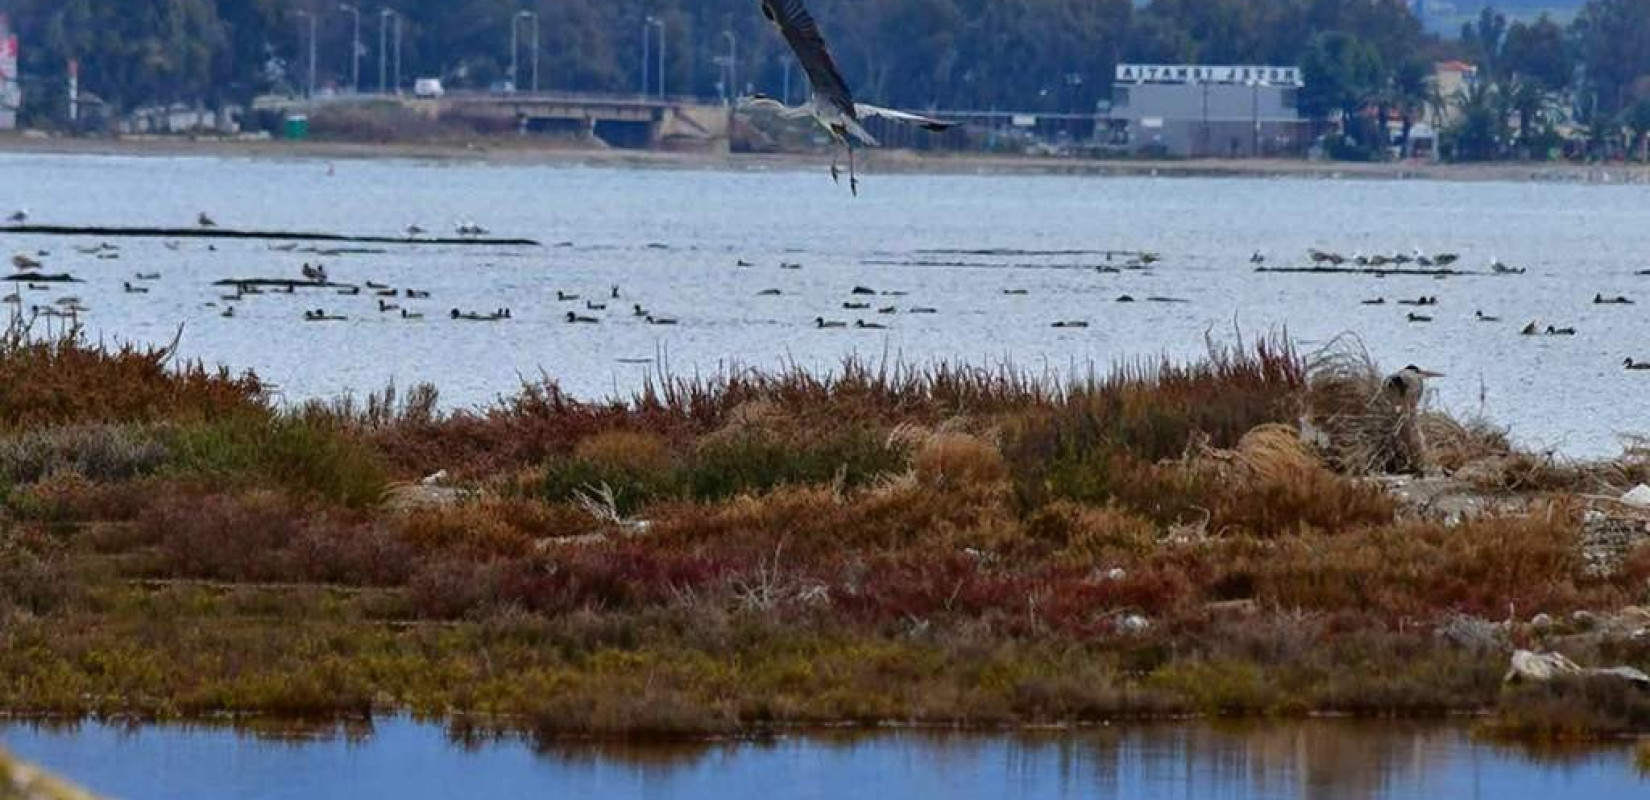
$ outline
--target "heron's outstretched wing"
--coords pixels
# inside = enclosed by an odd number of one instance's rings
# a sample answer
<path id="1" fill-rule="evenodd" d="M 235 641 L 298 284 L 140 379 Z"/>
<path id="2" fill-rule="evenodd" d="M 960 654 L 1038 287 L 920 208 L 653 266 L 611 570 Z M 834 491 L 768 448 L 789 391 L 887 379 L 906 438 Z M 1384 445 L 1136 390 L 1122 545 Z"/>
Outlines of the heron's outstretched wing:
<path id="1" fill-rule="evenodd" d="M 803 67 L 815 92 L 830 102 L 851 119 L 857 115 L 851 92 L 841 74 L 814 20 L 802 0 L 762 0 L 762 12 L 778 28 Z"/>
<path id="2" fill-rule="evenodd" d="M 938 119 L 903 111 L 881 107 L 863 103 L 857 103 L 856 110 L 859 117 L 880 117 L 902 123 L 911 125 L 935 132 L 942 132 L 957 126 L 957 122 Z"/>

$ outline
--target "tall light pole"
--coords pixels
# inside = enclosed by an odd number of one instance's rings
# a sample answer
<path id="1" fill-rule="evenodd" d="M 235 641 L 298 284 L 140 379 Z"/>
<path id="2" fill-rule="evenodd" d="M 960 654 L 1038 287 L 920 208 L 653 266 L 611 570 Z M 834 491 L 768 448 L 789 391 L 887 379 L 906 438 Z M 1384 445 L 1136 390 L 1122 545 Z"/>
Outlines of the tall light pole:
<path id="1" fill-rule="evenodd" d="M 666 96 L 666 22 L 660 18 L 650 18 L 651 22 L 659 31 L 658 55 L 658 83 L 659 95 L 662 101 Z"/>
<path id="2" fill-rule="evenodd" d="M 402 47 L 403 35 L 402 15 L 398 12 L 394 12 L 393 38 L 394 64 L 393 76 L 396 95 L 401 93 L 403 83 L 402 74 Z"/>
<path id="3" fill-rule="evenodd" d="M 782 99 L 785 104 L 790 104 L 791 88 L 791 77 L 793 61 L 789 54 L 782 56 L 783 72 L 783 92 Z"/>
<path id="4" fill-rule="evenodd" d="M 728 71 L 729 93 L 730 100 L 739 96 L 740 92 L 737 77 L 737 43 L 735 34 L 730 30 L 725 30 L 721 33 L 728 43 Z"/>
<path id="5" fill-rule="evenodd" d="M 308 19 L 309 35 L 307 89 L 307 96 L 313 98 L 315 91 L 315 75 L 317 59 L 316 50 L 316 17 L 303 9 L 296 12 L 298 19 Z"/>
<path id="6" fill-rule="evenodd" d="M 540 32 L 539 17 L 537 13 L 529 10 L 523 10 L 517 14 L 517 20 L 529 20 L 531 24 L 531 46 L 533 60 L 532 67 L 532 92 L 537 93 L 540 88 Z"/>
<path id="7" fill-rule="evenodd" d="M 339 6 L 340 11 L 352 15 L 353 21 L 353 33 L 351 47 L 352 82 L 351 87 L 352 93 L 360 93 L 361 27 L 361 13 L 357 6 L 342 2 Z"/>
<path id="8" fill-rule="evenodd" d="M 518 89 L 518 71 L 519 61 L 518 57 L 519 45 L 519 30 L 520 16 L 511 16 L 511 50 L 509 76 L 509 91 L 514 94 Z"/>
<path id="9" fill-rule="evenodd" d="M 655 18 L 650 15 L 644 19 L 642 43 L 641 80 L 641 93 L 644 98 L 648 96 L 649 90 L 651 63 L 650 41 Z"/>
<path id="10" fill-rule="evenodd" d="M 378 50 L 379 60 L 379 94 L 388 94 L 388 41 L 389 19 L 397 13 L 388 7 L 380 9 L 380 19 L 379 46 Z"/>
<path id="11" fill-rule="evenodd" d="M 1248 82 L 1252 90 L 1252 147 L 1251 157 L 1260 157 L 1260 152 L 1262 127 L 1259 112 L 1259 90 L 1262 84 L 1259 80 L 1252 79 Z"/>

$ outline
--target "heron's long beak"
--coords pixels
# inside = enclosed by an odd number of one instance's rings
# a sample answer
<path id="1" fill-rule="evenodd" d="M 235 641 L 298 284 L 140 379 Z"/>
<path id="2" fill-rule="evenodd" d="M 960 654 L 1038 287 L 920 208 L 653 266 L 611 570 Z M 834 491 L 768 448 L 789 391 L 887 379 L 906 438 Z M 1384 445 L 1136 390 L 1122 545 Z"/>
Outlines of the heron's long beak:
<path id="1" fill-rule="evenodd" d="M 1436 372 L 1422 369 L 1418 371 L 1421 376 L 1425 378 L 1440 378 L 1447 376 L 1443 373 Z"/>

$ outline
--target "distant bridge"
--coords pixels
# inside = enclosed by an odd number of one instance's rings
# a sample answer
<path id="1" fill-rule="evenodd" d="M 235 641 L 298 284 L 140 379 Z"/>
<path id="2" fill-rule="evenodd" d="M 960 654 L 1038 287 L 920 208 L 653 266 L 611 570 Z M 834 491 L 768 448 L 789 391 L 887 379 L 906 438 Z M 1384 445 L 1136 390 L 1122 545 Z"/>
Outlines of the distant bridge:
<path id="1" fill-rule="evenodd" d="M 521 130 L 586 134 L 614 146 L 635 148 L 668 147 L 699 150 L 727 150 L 731 116 L 730 108 L 689 98 L 664 98 L 586 93 L 451 93 L 436 101 L 438 115 L 511 123 Z"/>

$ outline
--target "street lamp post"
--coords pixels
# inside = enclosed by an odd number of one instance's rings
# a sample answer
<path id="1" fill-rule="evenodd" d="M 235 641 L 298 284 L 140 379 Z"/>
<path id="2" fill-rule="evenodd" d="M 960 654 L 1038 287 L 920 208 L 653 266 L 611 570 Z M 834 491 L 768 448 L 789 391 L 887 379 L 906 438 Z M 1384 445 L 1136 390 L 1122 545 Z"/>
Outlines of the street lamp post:
<path id="1" fill-rule="evenodd" d="M 316 17 L 307 11 L 300 10 L 296 12 L 299 19 L 307 19 L 309 30 L 308 66 L 307 77 L 307 96 L 313 98 L 315 91 L 315 74 L 317 61 L 316 48 Z"/>
<path id="2" fill-rule="evenodd" d="M 737 42 L 735 34 L 730 30 L 724 30 L 723 35 L 728 43 L 728 72 L 729 94 L 730 99 L 740 96 L 737 67 Z"/>
<path id="3" fill-rule="evenodd" d="M 532 31 L 533 71 L 532 90 L 537 93 L 539 86 L 539 34 L 538 17 L 533 11 L 523 10 L 512 18 L 510 83 L 512 93 L 519 90 L 519 33 L 520 23 L 524 20 L 532 20 Z"/>
<path id="4" fill-rule="evenodd" d="M 645 18 L 644 22 L 642 43 L 641 80 L 641 93 L 644 98 L 649 94 L 651 59 L 650 42 L 655 18 L 650 15 Z"/>
<path id="5" fill-rule="evenodd" d="M 379 59 L 379 94 L 388 94 L 388 41 L 389 19 L 396 13 L 391 9 L 383 7 L 380 11 L 380 29 L 378 53 Z"/>
<path id="6" fill-rule="evenodd" d="M 1251 80 L 1250 85 L 1252 89 L 1252 118 L 1253 124 L 1252 133 L 1253 139 L 1251 157 L 1260 157 L 1260 145 L 1262 128 L 1259 115 L 1259 90 L 1261 83 L 1257 80 Z"/>
<path id="7" fill-rule="evenodd" d="M 514 15 L 511 19 L 511 50 L 509 74 L 509 92 L 513 93 L 517 91 L 518 74 L 519 26 L 520 18 Z"/>
<path id="8" fill-rule="evenodd" d="M 532 82 L 532 89 L 535 94 L 540 90 L 540 50 L 541 46 L 540 19 L 537 13 L 529 10 L 523 10 L 519 16 L 530 20 L 532 25 L 532 53 L 533 57 Z"/>
<path id="9" fill-rule="evenodd" d="M 662 101 L 666 96 L 666 22 L 660 18 L 650 18 L 651 22 L 659 31 L 658 54 L 658 83 L 659 95 Z"/>
<path id="10" fill-rule="evenodd" d="M 401 92 L 402 82 L 402 48 L 403 34 L 402 15 L 398 11 L 394 15 L 393 39 L 394 61 L 394 69 L 393 73 L 395 92 L 398 96 Z"/>
<path id="11" fill-rule="evenodd" d="M 351 74 L 352 78 L 351 89 L 352 93 L 359 93 L 360 89 L 361 29 L 361 13 L 357 6 L 342 2 L 339 6 L 340 11 L 352 15 L 353 21 L 353 33 L 351 47 Z"/>
<path id="12" fill-rule="evenodd" d="M 792 58 L 788 55 L 782 56 L 783 74 L 783 92 L 782 99 L 785 104 L 790 104 L 791 88 Z"/>

